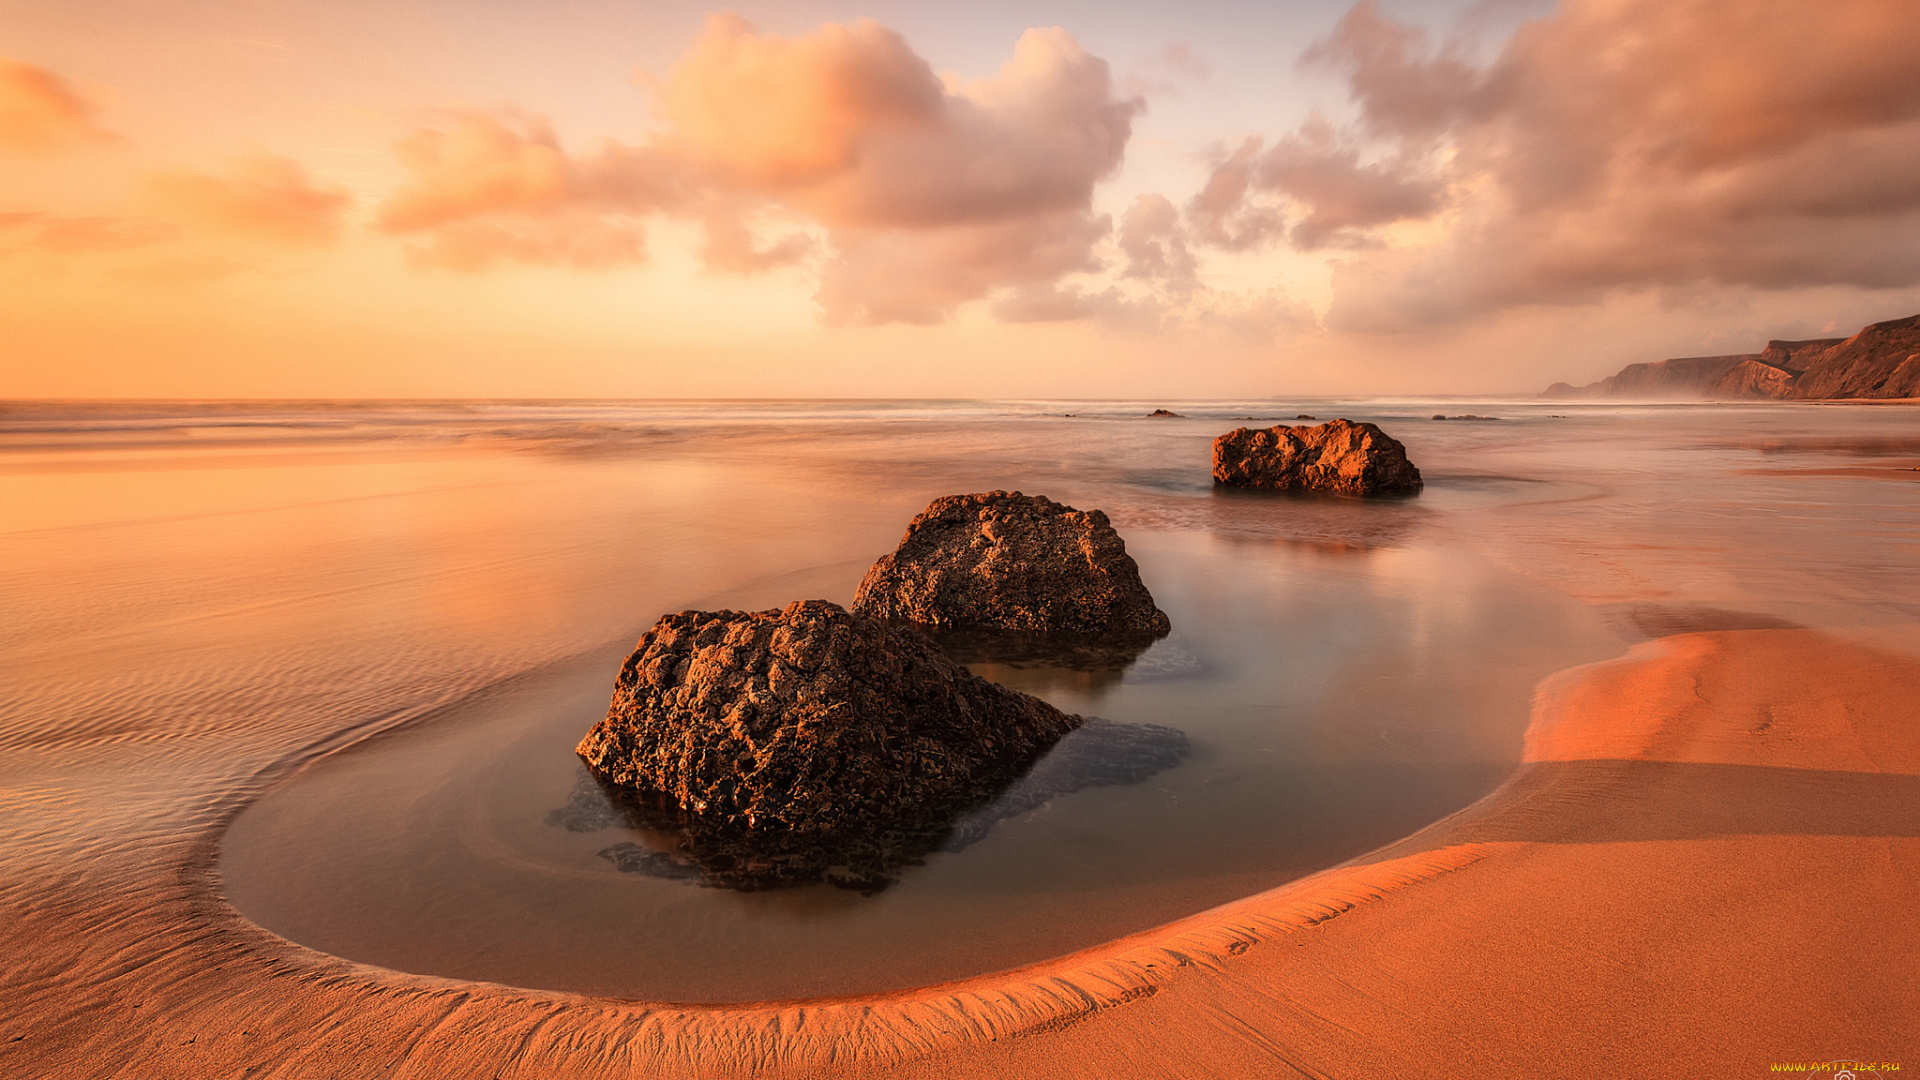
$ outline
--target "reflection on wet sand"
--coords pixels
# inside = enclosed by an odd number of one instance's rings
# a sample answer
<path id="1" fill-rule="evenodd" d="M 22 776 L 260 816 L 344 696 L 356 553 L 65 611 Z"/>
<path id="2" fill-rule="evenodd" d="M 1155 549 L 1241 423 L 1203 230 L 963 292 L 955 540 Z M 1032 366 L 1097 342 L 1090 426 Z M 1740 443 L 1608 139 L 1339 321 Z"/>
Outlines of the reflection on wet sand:
<path id="1" fill-rule="evenodd" d="M 1069 692 L 1095 702 L 1125 681 L 1137 684 L 1171 679 L 1207 677 L 1211 669 L 1179 630 L 1167 638 L 1086 638 L 1070 635 L 961 630 L 932 632 L 932 636 L 945 654 L 977 675 L 1028 693 Z"/>
<path id="2" fill-rule="evenodd" d="M 1136 784 L 1183 761 L 1190 750 L 1185 733 L 1160 725 L 1120 723 L 1094 718 L 1065 736 L 1023 776 L 992 798 L 964 807 L 934 807 L 915 817 L 890 819 L 824 835 L 773 828 L 747 828 L 686 811 L 661 794 L 636 792 L 599 781 L 583 768 L 566 805 L 549 813 L 547 823 L 580 834 L 622 827 L 634 836 L 598 852 L 620 871 L 743 891 L 756 891 L 822 882 L 871 895 L 897 882 L 902 871 L 935 851 L 957 852 L 983 839 L 996 823 L 1034 811 L 1050 801 L 1087 788 Z"/>
<path id="3" fill-rule="evenodd" d="M 1784 629 L 1798 628 L 1799 624 L 1771 615 L 1699 605 L 1668 605 L 1649 602 L 1626 602 L 1597 606 L 1604 623 L 1627 641 L 1649 640 L 1688 633 L 1741 630 Z"/>

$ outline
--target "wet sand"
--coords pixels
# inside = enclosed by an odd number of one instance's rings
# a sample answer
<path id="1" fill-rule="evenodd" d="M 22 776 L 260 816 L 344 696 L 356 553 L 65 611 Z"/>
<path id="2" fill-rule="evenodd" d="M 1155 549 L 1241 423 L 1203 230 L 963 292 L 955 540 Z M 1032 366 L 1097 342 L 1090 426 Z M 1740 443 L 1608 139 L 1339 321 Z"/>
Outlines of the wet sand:
<path id="1" fill-rule="evenodd" d="M 10 609 L 0 699 L 0 1077 L 488 1077 L 804 1075 L 1179 1076 L 1748 1075 L 1776 1061 L 1920 1060 L 1920 890 L 1920 648 L 1890 625 L 1911 625 L 1911 481 L 1897 477 L 1757 478 L 1707 499 L 1672 447 L 1651 447 L 1580 492 L 1595 462 L 1578 443 L 1543 465 L 1481 433 L 1434 424 L 1457 442 L 1427 448 L 1437 481 L 1421 522 L 1369 517 L 1253 522 L 1232 501 L 1136 504 L 1132 522 L 1201 516 L 1217 536 L 1342 546 L 1385 526 L 1472 538 L 1499 560 L 1588 603 L 1626 640 L 1650 638 L 1623 659 L 1572 669 L 1541 685 L 1520 771 L 1484 801 L 1373 855 L 1171 924 L 1024 970 L 861 999 L 764 1006 L 664 1006 L 411 975 L 328 957 L 260 930 L 223 899 L 217 859 L 225 826 L 296 770 L 516 685 L 602 641 L 636 610 L 661 610 L 728 584 L 733 567 L 697 565 L 655 593 L 600 596 L 616 559 L 731 524 L 696 493 L 710 474 L 663 464 L 614 540 L 551 508 L 524 530 L 497 512 L 555 484 L 551 471 L 503 475 L 491 489 L 408 456 L 446 530 L 395 531 L 372 481 L 348 493 L 372 543 L 309 505 L 231 514 L 226 489 L 292 490 L 278 472 L 206 471 L 206 514 L 126 531 L 92 520 L 105 492 L 179 515 L 194 509 L 145 478 L 89 489 L 81 468 L 35 473 L 46 529 L 8 538 L 0 578 L 11 600 L 46 595 L 45 607 Z M 1479 477 L 1541 474 L 1541 499 L 1481 498 Z M 857 526 L 883 546 L 910 499 L 893 489 Z M 844 517 L 844 507 L 794 490 L 787 519 Z M 805 568 L 841 555 L 779 547 L 757 562 Z M 181 579 L 168 545 L 192 553 L 205 578 Z M 572 499 L 599 514 L 600 487 Z"/>
<path id="2" fill-rule="evenodd" d="M 783 1006 L 675 1008 L 419 977 L 350 964 L 272 937 L 220 902 L 214 859 L 220 824 L 274 776 L 259 775 L 196 807 L 197 829 L 138 838 L 118 851 L 67 851 L 50 835 L 29 876 L 6 883 L 14 917 L 4 945 L 8 1014 L 0 1029 L 0 1070 L 19 1076 L 708 1076 L 732 1074 L 1457 1076 L 1677 1072 L 1730 1077 L 1765 1071 L 1771 1061 L 1916 1060 L 1920 1047 L 1920 776 L 1920 659 L 1800 629 L 1691 633 L 1638 645 L 1624 659 L 1572 669 L 1541 684 L 1522 769 L 1492 797 L 1364 859 L 1143 934 L 1029 969 L 907 993 Z M 8 788 L 8 816 L 84 809 L 52 783 L 38 791 Z"/>

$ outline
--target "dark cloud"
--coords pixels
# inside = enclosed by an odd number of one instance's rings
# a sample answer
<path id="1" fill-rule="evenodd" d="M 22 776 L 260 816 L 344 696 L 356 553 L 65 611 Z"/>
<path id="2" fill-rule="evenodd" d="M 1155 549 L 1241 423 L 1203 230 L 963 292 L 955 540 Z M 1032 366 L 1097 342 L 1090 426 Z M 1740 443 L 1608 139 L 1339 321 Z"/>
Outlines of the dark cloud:
<path id="1" fill-rule="evenodd" d="M 1524 24 L 1486 64 L 1382 17 L 1372 3 L 1359 4 L 1307 58 L 1345 72 L 1358 113 L 1343 131 L 1316 120 L 1264 150 L 1251 143 L 1225 157 L 1189 211 L 1199 238 L 1238 248 L 1285 237 L 1297 247 L 1363 243 L 1393 222 L 1431 220 L 1427 236 L 1358 251 L 1339 266 L 1331 322 L 1363 330 L 1410 328 L 1516 305 L 1586 303 L 1623 289 L 1685 290 L 1713 284 L 1788 289 L 1834 285 L 1880 287 L 1920 284 L 1920 6 L 1906 0 L 1569 0 L 1550 16 Z"/>

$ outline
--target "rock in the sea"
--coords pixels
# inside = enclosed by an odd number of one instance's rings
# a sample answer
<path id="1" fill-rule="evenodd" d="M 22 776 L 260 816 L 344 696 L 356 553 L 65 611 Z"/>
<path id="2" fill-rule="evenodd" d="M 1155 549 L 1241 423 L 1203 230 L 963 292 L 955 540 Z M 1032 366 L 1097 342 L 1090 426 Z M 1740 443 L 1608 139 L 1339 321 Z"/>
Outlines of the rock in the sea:
<path id="1" fill-rule="evenodd" d="M 860 584 L 853 610 L 867 615 L 946 629 L 1001 630 L 1111 637 L 1165 635 L 1170 628 L 1168 617 L 1157 608 L 1124 544 L 1101 510 L 1081 511 L 1041 497 L 998 491 L 939 498 L 911 522 L 898 548 L 875 563 Z"/>
<path id="2" fill-rule="evenodd" d="M 1424 483 L 1418 470 L 1407 458 L 1404 446 L 1372 424 L 1338 419 L 1319 425 L 1235 430 L 1216 438 L 1213 449 L 1213 474 L 1216 484 L 1275 491 L 1306 490 L 1355 495 L 1419 492 Z"/>
<path id="3" fill-rule="evenodd" d="M 1182 418 L 1181 414 L 1162 408 L 1157 408 L 1148 414 L 1149 418 Z"/>
<path id="4" fill-rule="evenodd" d="M 980 679 L 947 658 L 922 634 L 815 599 L 764 612 L 687 612 L 661 617 L 622 666 L 607 716 L 576 747 L 593 774 L 612 785 L 657 795 L 715 825 L 798 835 L 821 835 L 972 804 L 998 791 L 1081 720 L 1032 697 Z"/>
<path id="5" fill-rule="evenodd" d="M 784 830 L 746 829 L 680 811 L 663 798 L 610 786 L 588 774 L 578 780 L 566 804 L 547 815 L 548 823 L 581 834 L 625 827 L 644 835 L 612 844 L 597 853 L 620 871 L 750 892 L 820 882 L 872 894 L 897 881 L 904 870 L 937 851 L 957 852 L 984 838 L 998 823 L 1025 815 L 1053 800 L 1091 787 L 1134 784 L 1181 763 L 1189 753 L 1186 734 L 1171 728 L 1090 718 L 1065 736 L 1031 769 L 995 796 L 955 812 L 918 813 L 827 834 L 799 834 Z"/>

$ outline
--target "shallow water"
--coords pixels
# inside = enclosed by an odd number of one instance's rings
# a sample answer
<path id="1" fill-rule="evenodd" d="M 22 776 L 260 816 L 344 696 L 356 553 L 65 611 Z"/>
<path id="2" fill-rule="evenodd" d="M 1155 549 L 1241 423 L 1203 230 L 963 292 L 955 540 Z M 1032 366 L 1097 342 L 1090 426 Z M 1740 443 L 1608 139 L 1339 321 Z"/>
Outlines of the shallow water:
<path id="1" fill-rule="evenodd" d="M 1477 799 L 1516 761 L 1532 684 L 1553 669 L 1619 654 L 1626 641 L 1696 626 L 1784 623 L 1850 627 L 1914 619 L 1920 413 L 1888 407 L 1611 407 L 1469 402 L 1176 404 L 1184 419 L 1140 420 L 1154 404 L 992 404 L 37 406 L 0 414 L 0 491 L 11 510 L 0 534 L 0 742 L 19 746 L 192 739 L 239 747 L 265 741 L 295 774 L 232 823 L 221 862 L 229 898 L 252 919 L 296 941 L 352 959 L 420 972 L 660 1000 L 748 1000 L 873 991 L 1002 969 L 1111 939 L 1361 854 Z M 762 608 L 812 596 L 847 602 L 863 569 L 935 495 L 1011 487 L 1110 512 L 1176 631 L 1121 673 L 983 664 L 979 670 L 1075 712 L 1186 731 L 1190 756 L 1141 783 L 1083 788 L 993 823 L 976 844 L 933 854 L 874 896 L 823 886 L 746 894 L 620 871 L 601 851 L 649 837 L 551 824 L 580 779 L 570 746 L 603 712 L 617 662 L 653 616 L 687 607 Z M 1207 481 L 1207 442 L 1242 416 L 1289 419 L 1301 411 L 1379 421 L 1406 443 L 1430 482 L 1419 499 L 1369 502 L 1218 495 Z M 418 712 L 411 728 L 367 742 L 270 736 Z M 1502 416 L 1495 422 L 1430 421 L 1438 411 Z"/>

